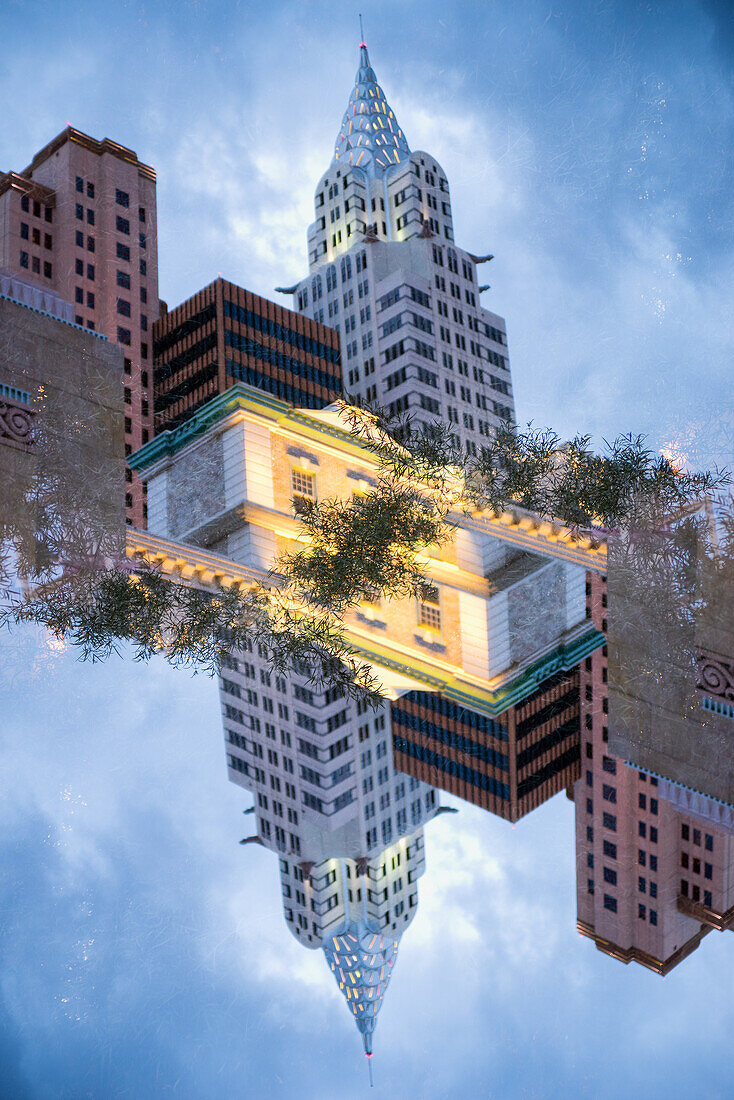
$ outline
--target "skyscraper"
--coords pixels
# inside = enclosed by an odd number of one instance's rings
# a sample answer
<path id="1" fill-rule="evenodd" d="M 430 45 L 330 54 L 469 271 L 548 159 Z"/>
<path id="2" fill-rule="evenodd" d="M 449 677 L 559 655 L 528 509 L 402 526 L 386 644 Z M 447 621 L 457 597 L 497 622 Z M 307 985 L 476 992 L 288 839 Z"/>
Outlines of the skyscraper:
<path id="1" fill-rule="evenodd" d="M 418 425 L 440 418 L 452 426 L 452 434 L 474 452 L 500 424 L 515 419 L 504 320 L 481 306 L 477 267 L 493 257 L 472 254 L 455 245 L 447 174 L 431 154 L 411 150 L 371 66 L 365 44 L 361 44 L 359 69 L 336 141 L 332 162 L 318 183 L 315 196 L 315 220 L 308 230 L 309 276 L 285 291 L 294 293 L 298 311 L 339 329 L 342 343 L 344 384 L 349 393 L 398 413 L 409 413 Z"/>
<path id="2" fill-rule="evenodd" d="M 577 870 L 577 926 L 580 933 L 593 939 L 598 949 L 626 963 L 634 961 L 664 976 L 694 950 L 712 929 L 734 928 L 734 807 L 629 765 L 609 748 L 609 728 L 617 716 L 609 711 L 606 646 L 590 655 L 581 666 L 582 746 L 581 775 L 574 787 Z M 606 630 L 607 598 L 605 578 L 589 574 L 587 586 L 588 611 L 596 625 Z"/>
<path id="3" fill-rule="evenodd" d="M 338 332 L 219 278 L 169 312 L 165 308 L 154 328 L 155 386 L 155 431 L 169 430 L 192 416 L 202 405 L 240 380 L 302 408 L 323 408 L 341 394 L 342 386 Z"/>
<path id="4" fill-rule="evenodd" d="M 102 333 L 124 350 L 125 454 L 137 449 L 153 435 L 152 369 L 153 363 L 152 326 L 158 315 L 156 176 L 154 169 L 140 161 L 134 151 L 106 138 L 101 142 L 69 126 L 37 153 L 22 173 L 9 172 L 0 177 L 0 273 L 18 276 L 56 294 L 74 307 L 70 317 L 76 324 Z M 126 513 L 128 523 L 144 527 L 146 512 L 143 488 L 129 469 L 126 473 Z"/>

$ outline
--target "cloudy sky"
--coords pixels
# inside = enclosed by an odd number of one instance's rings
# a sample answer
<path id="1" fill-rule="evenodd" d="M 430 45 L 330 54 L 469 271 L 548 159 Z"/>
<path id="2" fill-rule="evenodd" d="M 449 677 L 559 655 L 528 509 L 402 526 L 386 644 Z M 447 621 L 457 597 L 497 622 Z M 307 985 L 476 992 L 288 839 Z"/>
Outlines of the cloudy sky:
<path id="1" fill-rule="evenodd" d="M 4 64 L 1 75 L 0 168 L 18 170 L 67 123 L 132 147 L 158 170 L 160 293 L 171 306 L 221 274 L 265 295 L 303 274 L 314 185 L 329 161 L 357 62 L 357 11 L 362 9 L 372 63 L 411 145 L 435 154 L 449 175 L 457 241 L 474 252 L 493 251 L 484 304 L 507 318 L 519 418 L 601 438 L 625 431 L 649 433 L 656 447 L 673 440 L 695 459 L 730 461 L 732 316 L 731 173 L 734 41 L 726 3 L 432 3 L 244 3 L 6 2 L 3 6 Z M 26 635 L 0 639 L 0 765 L 5 793 L 0 803 L 0 1095 L 12 1098 L 302 1096 L 306 1099 L 368 1095 L 358 1037 L 320 955 L 299 949 L 282 920 L 276 861 L 268 852 L 238 847 L 247 797 L 226 782 L 215 684 L 208 679 L 118 660 L 92 669 Z M 418 914 L 407 935 L 379 1024 L 373 1096 L 504 1097 L 731 1095 L 732 937 L 714 934 L 665 981 L 602 956 L 576 934 L 572 805 L 561 796 L 515 828 L 469 807 L 432 825 Z"/>
<path id="2" fill-rule="evenodd" d="M 427 862 L 417 915 L 406 933 L 375 1035 L 375 1091 L 369 1093 L 360 1039 L 321 953 L 304 950 L 290 935 L 283 920 L 275 855 L 236 843 L 248 828 L 240 811 L 251 799 L 227 781 L 215 681 L 171 670 L 160 661 L 146 667 L 118 659 L 100 667 L 84 666 L 26 631 L 2 640 L 0 766 L 5 794 L 0 803 L 0 1096 L 14 1100 L 177 1096 L 190 1100 L 261 1096 L 326 1100 L 364 1096 L 542 1098 L 565 1095 L 601 1098 L 703 1095 L 720 1100 L 730 1097 L 733 961 L 729 934 L 711 933 L 696 952 L 664 980 L 636 965 L 622 966 L 576 934 L 572 804 L 562 795 L 514 827 L 463 803 L 458 816 L 442 816 L 426 829 Z"/>
<path id="3" fill-rule="evenodd" d="M 732 346 L 732 160 L 734 35 L 728 1 L 616 0 L 436 3 L 432 0 L 373 3 L 189 0 L 166 3 L 5 0 L 3 27 L 8 48 L 0 89 L 14 108 L 0 117 L 0 167 L 19 169 L 67 123 L 130 146 L 158 170 L 160 294 L 172 306 L 221 274 L 267 296 L 305 273 L 305 228 L 313 216 L 313 188 L 329 162 L 357 63 L 358 10 L 362 9 L 373 65 L 413 149 L 424 148 L 439 158 L 451 184 L 456 239 L 471 251 L 495 253 L 484 304 L 507 318 L 518 417 L 568 433 L 591 432 L 595 440 L 629 431 L 648 433 L 656 447 L 672 440 L 693 457 L 728 459 L 733 446 L 720 412 L 730 393 Z"/>

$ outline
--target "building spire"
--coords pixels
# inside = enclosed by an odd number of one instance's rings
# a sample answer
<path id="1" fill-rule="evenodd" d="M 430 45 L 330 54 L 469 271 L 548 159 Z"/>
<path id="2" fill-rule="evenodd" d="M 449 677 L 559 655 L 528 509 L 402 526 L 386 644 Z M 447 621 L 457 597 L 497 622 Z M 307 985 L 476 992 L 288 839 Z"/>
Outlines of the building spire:
<path id="1" fill-rule="evenodd" d="M 335 145 L 334 162 L 358 167 L 373 178 L 381 176 L 391 167 L 410 156 L 409 146 L 371 66 L 367 47 L 362 37 L 360 44 L 360 61 L 354 85 Z"/>

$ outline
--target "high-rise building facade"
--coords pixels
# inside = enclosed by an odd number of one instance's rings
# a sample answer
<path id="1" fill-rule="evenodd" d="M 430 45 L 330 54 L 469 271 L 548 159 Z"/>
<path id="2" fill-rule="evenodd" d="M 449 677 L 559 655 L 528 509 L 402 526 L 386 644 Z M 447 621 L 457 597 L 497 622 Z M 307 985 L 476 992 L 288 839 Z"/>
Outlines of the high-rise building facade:
<path id="1" fill-rule="evenodd" d="M 155 388 L 155 432 L 173 428 L 190 417 L 209 400 L 240 380 L 301 408 L 321 408 L 332 402 L 342 391 L 338 332 L 219 278 L 171 311 L 164 310 L 154 328 Z"/>
<path id="2" fill-rule="evenodd" d="M 409 692 L 392 704 L 392 725 L 396 766 L 402 771 L 475 804 L 513 823 L 577 780 L 580 766 L 579 709 L 579 667 L 572 667 L 548 676 L 520 702 L 492 719 L 433 692 Z"/>
<path id="3" fill-rule="evenodd" d="M 334 158 L 315 189 L 316 219 L 308 231 L 309 276 L 291 288 L 298 310 L 341 331 L 344 384 L 349 393 L 397 413 L 408 413 L 417 425 L 440 419 L 452 426 L 452 434 L 473 452 L 504 422 L 515 420 L 504 319 L 482 307 L 476 266 L 492 257 L 475 255 L 455 245 L 449 188 L 445 171 L 429 153 L 411 151 L 373 71 L 364 43 L 360 48 L 360 65 L 335 147 Z"/>
<path id="4" fill-rule="evenodd" d="M 139 448 L 153 435 L 153 325 L 158 315 L 156 176 L 153 168 L 141 162 L 133 151 L 108 139 L 99 141 L 69 126 L 35 155 L 23 172 L 8 172 L 0 178 L 0 272 L 34 282 L 38 287 L 55 293 L 72 305 L 75 324 L 105 334 L 110 341 L 123 347 L 124 357 L 125 447 L 126 455 Z M 126 516 L 129 524 L 145 526 L 146 510 L 143 488 L 130 470 L 126 471 Z"/>
<path id="5" fill-rule="evenodd" d="M 581 775 L 574 787 L 577 870 L 577 926 L 580 933 L 593 939 L 600 950 L 626 963 L 635 961 L 663 976 L 691 953 L 712 929 L 734 928 L 734 808 L 630 765 L 609 750 L 610 726 L 617 716 L 610 714 L 606 646 L 587 657 L 581 667 L 582 711 L 582 746 Z M 606 633 L 608 616 L 606 578 L 590 574 L 587 581 L 587 597 L 590 616 Z"/>

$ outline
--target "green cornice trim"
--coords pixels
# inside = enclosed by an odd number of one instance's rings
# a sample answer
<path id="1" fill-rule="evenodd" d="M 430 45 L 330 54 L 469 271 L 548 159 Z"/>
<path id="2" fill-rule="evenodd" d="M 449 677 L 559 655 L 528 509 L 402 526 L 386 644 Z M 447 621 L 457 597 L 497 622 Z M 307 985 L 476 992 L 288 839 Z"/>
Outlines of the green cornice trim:
<path id="1" fill-rule="evenodd" d="M 416 663 L 405 663 L 390 657 L 384 650 L 374 651 L 349 638 L 350 645 L 362 657 L 377 666 L 388 668 L 425 684 L 429 689 L 440 693 L 463 706 L 494 718 L 498 717 L 511 707 L 523 702 L 530 695 L 548 678 L 561 670 L 568 671 L 576 666 L 586 657 L 606 643 L 606 636 L 594 628 L 568 644 L 562 644 L 552 650 L 496 691 L 473 692 L 466 689 L 454 676 L 447 680 L 428 671 L 426 667 Z"/>
<path id="2" fill-rule="evenodd" d="M 365 448 L 358 444 L 348 432 L 322 422 L 301 409 L 297 409 L 257 388 L 239 382 L 208 402 L 187 421 L 175 429 L 162 432 L 128 458 L 128 465 L 140 473 L 162 459 L 173 455 L 203 435 L 216 424 L 238 410 L 248 410 L 276 423 L 289 423 L 302 437 L 324 442 L 323 436 L 339 444 L 340 449 L 364 456 Z"/>

